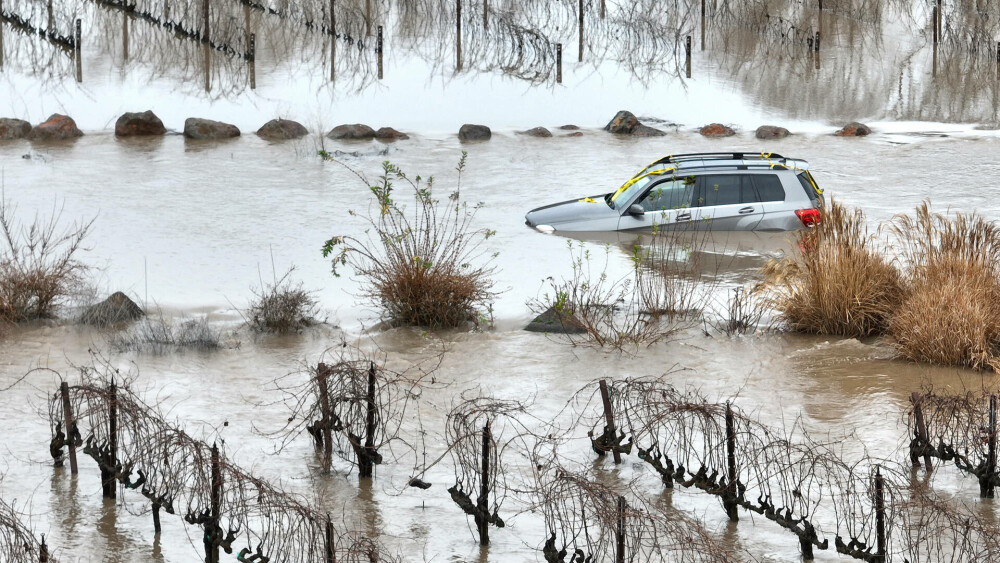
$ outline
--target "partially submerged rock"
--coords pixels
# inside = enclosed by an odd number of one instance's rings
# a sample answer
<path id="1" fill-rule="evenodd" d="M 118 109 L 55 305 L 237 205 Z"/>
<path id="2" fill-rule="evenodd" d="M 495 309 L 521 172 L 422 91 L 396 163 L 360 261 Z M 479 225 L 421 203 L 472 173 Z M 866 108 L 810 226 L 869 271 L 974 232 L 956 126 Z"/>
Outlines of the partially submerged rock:
<path id="1" fill-rule="evenodd" d="M 166 130 L 161 120 L 150 110 L 142 112 L 127 112 L 121 115 L 117 121 L 115 127 L 115 135 L 120 137 L 133 136 L 157 136 L 164 135 Z"/>
<path id="2" fill-rule="evenodd" d="M 32 128 L 31 124 L 27 121 L 14 118 L 0 118 L 0 140 L 11 140 L 24 138 L 28 135 Z"/>
<path id="3" fill-rule="evenodd" d="M 699 130 L 700 134 L 706 137 L 728 137 L 736 134 L 735 130 L 725 125 L 717 123 L 712 123 L 704 126 Z"/>
<path id="4" fill-rule="evenodd" d="M 555 305 L 548 309 L 539 315 L 530 323 L 526 326 L 524 330 L 534 332 L 554 333 L 563 334 L 581 334 L 587 332 L 579 321 L 574 315 L 563 312 L 557 312 Z"/>
<path id="5" fill-rule="evenodd" d="M 851 122 L 839 130 L 834 133 L 836 136 L 849 137 L 855 137 L 866 136 L 871 133 L 871 129 L 867 126 L 859 122 Z"/>
<path id="6" fill-rule="evenodd" d="M 564 130 L 568 130 L 575 131 L 580 129 L 580 127 L 576 125 L 571 124 L 567 124 L 559 127 L 559 129 Z"/>
<path id="7" fill-rule="evenodd" d="M 764 125 L 757 128 L 755 132 L 755 138 L 762 140 L 768 140 L 781 139 L 787 137 L 790 133 L 788 129 L 778 126 Z"/>
<path id="8" fill-rule="evenodd" d="M 406 140 L 410 138 L 407 134 L 400 132 L 391 127 L 382 127 L 375 132 L 375 138 L 384 141 Z"/>
<path id="9" fill-rule="evenodd" d="M 523 135 L 541 138 L 546 138 L 554 136 L 547 128 L 543 127 L 537 127 L 521 132 L 518 132 Z"/>
<path id="10" fill-rule="evenodd" d="M 617 113 L 614 117 L 604 128 L 605 130 L 615 134 L 644 137 L 662 136 L 666 134 L 662 131 L 642 124 L 635 115 L 628 111 L 622 110 Z"/>
<path id="11" fill-rule="evenodd" d="M 272 140 L 283 140 L 296 139 L 304 136 L 308 134 L 308 130 L 301 124 L 295 121 L 291 120 L 277 118 L 267 122 L 262 127 L 257 130 L 256 134 L 263 139 Z"/>
<path id="12" fill-rule="evenodd" d="M 73 139 L 84 135 L 77 127 L 74 120 L 68 116 L 59 114 L 53 114 L 44 122 L 31 129 L 27 136 L 28 139 L 34 141 L 49 141 Z"/>
<path id="13" fill-rule="evenodd" d="M 474 141 L 489 140 L 492 135 L 490 128 L 484 125 L 470 124 L 464 124 L 460 129 L 458 136 L 461 141 Z"/>
<path id="14" fill-rule="evenodd" d="M 184 134 L 186 138 L 201 140 L 215 140 L 231 138 L 240 136 L 240 130 L 234 125 L 222 122 L 200 118 L 189 118 L 185 121 L 184 130 Z"/>
<path id="15" fill-rule="evenodd" d="M 88 308 L 81 317 L 81 323 L 98 326 L 107 326 L 134 321 L 144 317 L 144 310 L 122 292 L 115 292 L 103 301 Z"/>
<path id="16" fill-rule="evenodd" d="M 338 140 L 371 140 L 376 136 L 376 132 L 370 126 L 363 124 L 342 124 L 333 128 L 327 135 L 328 138 Z"/>

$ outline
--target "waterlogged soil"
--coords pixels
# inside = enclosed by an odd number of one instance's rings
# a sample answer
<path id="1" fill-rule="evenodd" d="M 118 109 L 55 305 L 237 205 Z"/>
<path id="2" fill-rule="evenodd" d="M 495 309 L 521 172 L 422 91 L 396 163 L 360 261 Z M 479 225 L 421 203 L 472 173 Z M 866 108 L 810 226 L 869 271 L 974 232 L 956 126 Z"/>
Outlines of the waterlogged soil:
<path id="1" fill-rule="evenodd" d="M 540 516 L 513 497 L 505 507 L 508 528 L 492 532 L 489 550 L 479 549 L 473 527 L 444 491 L 455 481 L 449 462 L 435 466 L 424 478 L 435 486 L 425 491 L 405 487 L 415 463 L 441 455 L 445 414 L 463 393 L 478 392 L 527 402 L 529 411 L 543 421 L 555 417 L 578 390 L 598 379 L 666 374 L 678 387 L 693 386 L 712 399 L 730 399 L 771 426 L 791 429 L 795 423 L 824 439 L 842 441 L 846 455 L 862 453 L 905 461 L 907 396 L 923 384 L 952 389 L 993 387 L 992 376 L 896 361 L 888 342 L 806 336 L 775 332 L 728 338 L 706 322 L 665 341 L 624 354 L 569 344 L 560 337 L 521 331 L 533 315 L 526 302 L 545 294 L 547 277 L 570 277 L 573 244 L 590 252 L 594 269 L 606 268 L 612 277 L 626 273 L 632 238 L 610 234 L 576 239 L 538 233 L 522 225 L 528 208 L 611 189 L 642 165 L 662 154 L 752 147 L 808 160 L 827 196 L 865 209 L 873 226 L 930 198 L 937 210 L 977 211 L 990 218 L 1000 217 L 1000 188 L 992 182 L 997 137 L 965 126 L 888 124 L 868 139 L 843 139 L 824 134 L 802 134 L 764 145 L 745 134 L 717 142 L 683 130 L 658 139 L 632 140 L 585 127 L 583 137 L 530 138 L 499 130 L 488 143 L 461 144 L 451 135 L 420 135 L 396 144 L 322 142 L 311 136 L 296 142 L 270 144 L 249 136 L 226 143 L 194 143 L 177 136 L 133 142 L 94 132 L 69 145 L 42 146 L 16 142 L 0 145 L 4 191 L 23 219 L 61 209 L 63 221 L 97 218 L 84 259 L 100 268 L 96 283 L 101 291 L 122 290 L 178 319 L 206 316 L 241 345 L 220 350 L 111 355 L 122 370 L 137 372 L 134 386 L 192 433 L 221 443 L 236 462 L 304 497 L 349 527 L 377 535 L 407 560 L 505 561 L 538 559 L 544 532 Z M 348 210 L 367 213 L 369 191 L 351 170 L 374 177 L 388 159 L 411 175 L 434 176 L 437 194 L 451 193 L 459 182 L 455 167 L 463 150 L 469 153 L 460 193 L 471 202 L 483 202 L 474 224 L 497 232 L 484 246 L 487 255 L 497 252 L 495 328 L 477 332 L 433 332 L 404 328 L 366 334 L 379 318 L 361 298 L 364 280 L 333 276 L 320 254 L 321 243 L 334 234 L 359 233 L 364 224 Z M 35 372 L 0 395 L 0 425 L 4 450 L 2 497 L 16 504 L 63 561 L 190 561 L 199 555 L 200 538 L 177 517 L 164 516 L 164 532 L 156 539 L 143 498 L 125 493 L 117 504 L 101 500 L 98 470 L 84 457 L 77 479 L 49 461 L 45 398 L 59 383 L 51 372 Z M 361 483 L 343 462 L 324 474 L 306 435 L 276 454 L 276 440 L 262 434 L 280 428 L 288 414 L 269 391 L 267 382 L 320 360 L 342 337 L 379 350 L 397 370 L 441 356 L 434 380 L 447 385 L 423 393 L 418 412 L 425 435 L 409 420 L 402 435 L 420 446 L 416 459 L 402 448 L 381 467 L 374 482 Z M 643 489 L 696 516 L 732 551 L 771 561 L 798 561 L 795 539 L 764 519 L 730 524 L 715 500 L 685 489 L 662 494 L 655 476 L 632 455 L 618 468 L 607 459 L 592 466 L 607 478 L 640 479 Z M 7 388 L 35 367 L 51 368 L 70 377 L 70 364 L 88 364 L 88 350 L 107 350 L 106 335 L 93 329 L 57 322 L 19 328 L 0 343 L 0 386 Z M 254 288 L 292 264 L 306 288 L 314 289 L 329 324 L 286 337 L 255 336 L 240 327 L 240 313 Z M 714 234 L 702 257 L 706 273 L 722 281 L 717 295 L 757 278 L 760 265 L 794 247 L 786 234 Z M 934 486 L 975 504 L 975 482 L 949 469 L 939 472 Z M 568 457 L 590 465 L 589 444 L 579 439 L 568 446 Z M 321 144 L 344 164 L 323 162 L 314 154 Z M 513 460 L 512 473 L 526 478 L 525 462 Z M 817 551 L 817 560 L 835 560 L 835 554 Z"/>

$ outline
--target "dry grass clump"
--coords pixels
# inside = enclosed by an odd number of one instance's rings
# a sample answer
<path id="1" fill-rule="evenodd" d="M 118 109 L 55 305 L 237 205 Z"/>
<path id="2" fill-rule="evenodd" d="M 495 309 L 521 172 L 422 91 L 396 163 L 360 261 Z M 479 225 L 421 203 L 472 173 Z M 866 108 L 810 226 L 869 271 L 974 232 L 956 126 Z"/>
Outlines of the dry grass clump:
<path id="1" fill-rule="evenodd" d="M 369 212 L 364 218 L 368 225 L 364 237 L 336 236 L 325 242 L 323 256 L 331 258 L 335 276 L 340 266 L 349 265 L 362 279 L 362 295 L 372 302 L 391 321 L 402 324 L 438 328 L 458 327 L 470 322 L 477 324 L 490 312 L 490 304 L 497 294 L 492 290 L 494 269 L 490 264 L 495 255 L 487 256 L 481 245 L 495 231 L 473 228 L 473 219 L 478 206 L 469 206 L 460 199 L 460 180 L 465 161 L 464 152 L 459 164 L 459 186 L 443 202 L 432 196 L 433 178 L 423 182 L 419 176 L 413 181 L 390 162 L 383 163 L 383 173 L 374 184 L 356 172 L 375 197 Z M 395 201 L 395 185 L 398 181 L 411 188 L 415 197 L 413 207 L 407 208 Z M 328 161 L 333 159 L 321 153 Z"/>
<path id="2" fill-rule="evenodd" d="M 281 278 L 275 279 L 272 284 L 264 284 L 259 288 L 252 289 L 253 297 L 244 313 L 245 318 L 253 330 L 260 332 L 269 332 L 283 334 L 294 332 L 310 324 L 317 313 L 317 302 L 313 292 L 304 289 L 302 282 L 294 283 L 290 277 L 295 268 L 290 268 Z"/>
<path id="3" fill-rule="evenodd" d="M 765 267 L 764 271 L 775 308 L 779 311 L 782 321 L 796 331 L 857 337 L 884 333 L 888 326 L 890 316 L 903 297 L 903 279 L 893 260 L 889 258 L 877 235 L 869 233 L 862 210 L 849 210 L 834 200 L 823 212 L 822 221 L 818 226 L 799 235 L 800 255 L 770 262 Z"/>
<path id="4" fill-rule="evenodd" d="M 22 224 L 15 219 L 16 207 L 0 196 L 0 322 L 15 323 L 54 316 L 56 307 L 81 284 L 89 268 L 76 258 L 93 224 L 93 220 L 61 226 L 61 210 L 55 209 L 49 217 L 36 216 L 29 225 Z"/>
<path id="5" fill-rule="evenodd" d="M 108 343 L 116 352 L 126 352 L 131 351 L 145 353 L 162 354 L 179 349 L 215 350 L 221 347 L 221 333 L 211 327 L 206 317 L 184 320 L 177 325 L 161 313 L 142 318 L 124 330 L 108 334 Z"/>
<path id="6" fill-rule="evenodd" d="M 976 368 L 1000 369 L 1000 227 L 976 215 L 957 214 L 952 218 L 932 213 L 926 201 L 917 209 L 914 217 L 902 216 L 894 220 L 892 229 L 902 242 L 909 273 L 907 296 L 893 316 L 889 331 L 901 356 L 911 360 Z"/>

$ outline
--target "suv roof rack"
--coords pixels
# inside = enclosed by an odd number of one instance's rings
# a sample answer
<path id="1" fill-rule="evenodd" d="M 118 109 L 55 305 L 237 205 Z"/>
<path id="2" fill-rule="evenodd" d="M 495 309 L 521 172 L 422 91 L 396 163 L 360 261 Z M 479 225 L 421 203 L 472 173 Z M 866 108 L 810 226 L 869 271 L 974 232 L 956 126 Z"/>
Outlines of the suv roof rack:
<path id="1" fill-rule="evenodd" d="M 713 153 L 688 153 L 684 154 L 668 155 L 654 162 L 654 164 L 680 163 L 685 161 L 702 160 L 786 160 L 786 157 L 776 153 L 752 152 L 715 152 Z"/>

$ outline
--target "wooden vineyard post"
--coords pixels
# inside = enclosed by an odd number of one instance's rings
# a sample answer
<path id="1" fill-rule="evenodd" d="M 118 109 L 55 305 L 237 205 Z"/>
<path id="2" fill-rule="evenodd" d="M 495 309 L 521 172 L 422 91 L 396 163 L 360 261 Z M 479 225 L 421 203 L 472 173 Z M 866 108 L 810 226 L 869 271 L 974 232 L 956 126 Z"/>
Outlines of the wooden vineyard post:
<path id="1" fill-rule="evenodd" d="M 366 37 L 371 37 L 371 25 L 373 20 L 372 15 L 372 0 L 366 0 L 365 24 L 366 28 Z"/>
<path id="2" fill-rule="evenodd" d="M 335 542 L 333 527 L 329 512 L 326 517 L 325 528 L 324 532 L 325 538 L 325 559 L 324 563 L 336 563 Z"/>
<path id="3" fill-rule="evenodd" d="M 929 447 L 930 445 L 926 423 L 922 411 L 922 402 L 919 393 L 913 392 L 911 395 L 911 401 L 914 410 L 915 438 L 925 448 Z M 930 472 L 933 468 L 929 451 L 924 451 L 923 456 L 925 471 Z M 914 467 L 920 467 L 919 456 L 916 452 L 911 452 L 911 462 Z"/>
<path id="4" fill-rule="evenodd" d="M 69 393 L 69 387 L 68 382 L 63 381 L 60 386 L 66 431 L 71 473 L 73 475 L 78 475 L 78 466 L 76 452 L 76 445 L 74 437 L 75 434 L 73 430 L 76 423 L 74 419 Z"/>
<path id="5" fill-rule="evenodd" d="M 2 70 L 4 65 L 3 48 L 3 32 L 2 28 L 4 27 L 0 23 L 0 70 Z M 3 0 L 0 0 L 0 15 L 3 11 Z"/>
<path id="6" fill-rule="evenodd" d="M 578 62 L 583 62 L 584 42 L 584 0 L 579 0 L 579 6 L 578 10 L 579 16 L 579 22 L 578 24 L 579 30 Z"/>
<path id="7" fill-rule="evenodd" d="M 480 545 L 485 546 L 489 545 L 489 522 L 487 517 L 489 513 L 489 502 L 490 448 L 492 437 L 488 419 L 484 426 L 482 436 L 482 460 L 481 489 L 480 494 L 477 500 L 477 508 L 479 512 L 475 519 L 478 527 L 480 541 Z"/>
<path id="8" fill-rule="evenodd" d="M 203 18 L 202 41 L 206 43 L 210 43 L 210 0 L 203 0 Z"/>
<path id="9" fill-rule="evenodd" d="M 52 0 L 47 0 L 47 31 L 50 35 L 54 34 L 53 2 Z"/>
<path id="10" fill-rule="evenodd" d="M 383 79 L 383 27 L 378 25 L 377 30 L 377 37 L 376 48 L 377 52 L 378 74 L 378 78 L 379 80 Z"/>
<path id="11" fill-rule="evenodd" d="M 123 35 L 122 37 L 123 43 L 122 47 L 123 51 L 123 60 L 128 62 L 129 56 L 129 34 L 128 13 L 123 11 L 123 25 L 122 27 L 123 31 Z"/>
<path id="12" fill-rule="evenodd" d="M 375 446 L 374 442 L 376 430 L 375 380 L 376 372 L 374 363 L 371 363 L 368 373 L 368 384 L 366 401 L 367 405 L 366 422 L 366 433 L 364 447 L 362 451 L 363 455 L 359 456 L 359 473 L 360 477 L 372 477 L 374 468 L 374 452 Z"/>
<path id="13" fill-rule="evenodd" d="M 936 0 L 936 34 L 939 41 L 943 39 L 943 9 L 942 0 Z"/>
<path id="14" fill-rule="evenodd" d="M 48 547 L 46 543 L 44 533 L 41 537 L 41 541 L 39 549 L 39 563 L 49 563 L 49 558 Z"/>
<path id="15" fill-rule="evenodd" d="M 932 43 L 935 48 L 939 42 L 937 19 L 938 21 L 938 7 L 935 5 L 932 9 L 932 17 L 931 21 L 932 27 Z"/>
<path id="16" fill-rule="evenodd" d="M 600 17 L 602 20 L 606 18 L 606 0 L 600 0 Z"/>
<path id="17" fill-rule="evenodd" d="M 460 71 L 462 68 L 462 29 L 461 25 L 462 9 L 462 0 L 456 0 L 456 69 Z"/>
<path id="18" fill-rule="evenodd" d="M 980 477 L 981 498 L 994 498 L 995 488 L 994 478 L 996 474 L 997 456 L 997 438 L 996 434 L 997 412 L 997 402 L 996 395 L 991 394 L 989 399 L 988 428 L 988 448 L 986 464 L 986 474 Z"/>
<path id="19" fill-rule="evenodd" d="M 687 35 L 685 43 L 685 60 L 686 78 L 691 78 L 692 74 L 691 47 L 691 37 Z"/>
<path id="20" fill-rule="evenodd" d="M 876 467 L 875 484 L 875 498 L 876 524 L 877 557 L 871 561 L 879 563 L 885 563 L 886 559 L 885 517 L 884 496 L 884 481 L 881 475 L 880 467 Z"/>
<path id="21" fill-rule="evenodd" d="M 112 378 L 109 389 L 108 410 L 108 415 L 109 449 L 107 458 L 104 459 L 101 465 L 102 491 L 104 498 L 112 499 L 116 498 L 116 476 L 114 470 L 117 464 L 117 388 L 114 379 Z"/>
<path id="22" fill-rule="evenodd" d="M 219 563 L 218 538 L 213 536 L 220 530 L 219 526 L 223 483 L 222 479 L 220 455 L 217 445 L 213 443 L 211 454 L 211 468 L 210 521 L 205 523 L 205 536 L 204 540 L 205 550 L 205 563 Z"/>
<path id="23" fill-rule="evenodd" d="M 488 15 L 489 11 L 488 4 L 488 0 L 483 0 L 483 29 L 485 33 L 488 28 Z"/>
<path id="24" fill-rule="evenodd" d="M 813 45 L 815 54 L 815 67 L 817 70 L 820 69 L 820 45 L 821 35 L 819 31 L 816 31 L 814 37 L 814 41 Z"/>
<path id="25" fill-rule="evenodd" d="M 332 456 L 332 431 L 331 427 L 332 413 L 329 397 L 328 381 L 330 369 L 325 363 L 319 363 L 317 370 L 317 383 L 322 417 L 321 422 L 323 425 L 321 438 L 325 460 L 328 464 Z"/>
<path id="26" fill-rule="evenodd" d="M 562 44 L 558 43 L 556 46 L 556 83 L 562 83 Z M 1000 68 L 1000 46 L 998 46 L 998 68 Z"/>
<path id="27" fill-rule="evenodd" d="M 624 496 L 619 496 L 617 502 L 617 522 L 615 535 L 616 547 L 616 563 L 625 563 L 625 524 L 626 502 Z"/>
<path id="28" fill-rule="evenodd" d="M 602 379 L 599 382 L 601 396 L 603 404 L 606 424 L 606 428 L 605 435 L 614 439 L 616 431 L 613 409 L 610 399 L 609 392 L 606 380 Z M 612 448 L 613 457 L 616 465 L 621 463 L 621 455 L 617 448 Z"/>
<path id="29" fill-rule="evenodd" d="M 725 419 L 726 429 L 727 471 L 727 489 L 726 494 L 723 500 L 724 507 L 730 520 L 735 522 L 739 520 L 736 501 L 737 491 L 737 476 L 735 456 L 735 422 L 733 413 L 731 408 L 731 404 L 727 402 Z"/>

